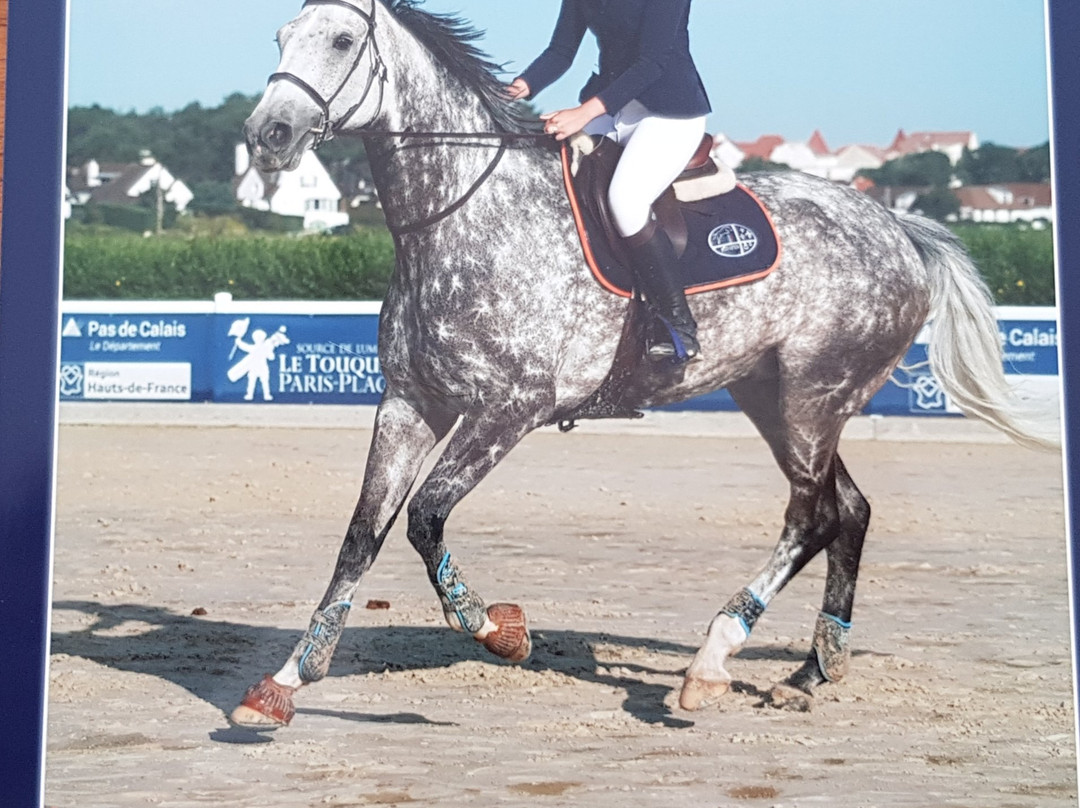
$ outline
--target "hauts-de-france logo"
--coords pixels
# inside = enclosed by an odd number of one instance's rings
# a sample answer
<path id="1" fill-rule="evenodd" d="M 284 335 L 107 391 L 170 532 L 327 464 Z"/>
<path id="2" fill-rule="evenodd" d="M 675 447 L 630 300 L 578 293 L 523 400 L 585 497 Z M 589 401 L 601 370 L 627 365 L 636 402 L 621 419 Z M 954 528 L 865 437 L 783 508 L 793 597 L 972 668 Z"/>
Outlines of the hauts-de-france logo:
<path id="1" fill-rule="evenodd" d="M 83 385 L 84 375 L 82 365 L 78 363 L 63 363 L 60 369 L 60 392 L 62 396 L 76 397 L 83 395 Z"/>
<path id="2" fill-rule="evenodd" d="M 736 258 L 748 255 L 757 248 L 759 240 L 757 234 L 750 228 L 740 223 L 727 223 L 718 226 L 709 233 L 708 242 L 710 249 L 719 256 L 727 258 Z"/>
<path id="3" fill-rule="evenodd" d="M 912 407 L 913 411 L 940 411 L 946 409 L 946 395 L 939 382 L 934 376 L 928 374 L 917 377 L 910 386 L 913 398 Z"/>

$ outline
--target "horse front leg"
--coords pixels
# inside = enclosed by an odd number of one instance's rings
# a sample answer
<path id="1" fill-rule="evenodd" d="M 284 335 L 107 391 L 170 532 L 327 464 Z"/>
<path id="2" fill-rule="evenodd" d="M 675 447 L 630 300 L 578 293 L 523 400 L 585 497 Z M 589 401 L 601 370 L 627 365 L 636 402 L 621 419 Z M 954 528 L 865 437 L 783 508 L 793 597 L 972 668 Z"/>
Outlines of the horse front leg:
<path id="1" fill-rule="evenodd" d="M 361 492 L 338 557 L 331 581 L 311 620 L 309 627 L 282 668 L 272 676 L 268 674 L 248 690 L 241 703 L 230 715 L 230 722 L 239 726 L 268 729 L 288 724 L 294 713 L 293 694 L 303 685 L 320 680 L 326 675 L 331 659 L 344 627 L 353 596 L 363 575 L 374 561 L 418 473 L 423 460 L 438 441 L 446 435 L 456 419 L 456 415 L 433 404 L 415 404 L 388 392 L 378 409 Z"/>
<path id="2" fill-rule="evenodd" d="M 439 596 L 447 622 L 453 628 L 470 634 L 494 654 L 514 662 L 524 661 L 532 650 L 523 609 L 514 604 L 496 603 L 487 607 L 478 593 L 467 584 L 460 566 L 444 543 L 444 525 L 453 507 L 485 477 L 490 471 L 526 434 L 546 421 L 546 413 L 508 407 L 494 410 L 485 409 L 466 415 L 430 474 L 410 501 L 408 511 L 408 538 L 423 559 L 431 582 Z"/>

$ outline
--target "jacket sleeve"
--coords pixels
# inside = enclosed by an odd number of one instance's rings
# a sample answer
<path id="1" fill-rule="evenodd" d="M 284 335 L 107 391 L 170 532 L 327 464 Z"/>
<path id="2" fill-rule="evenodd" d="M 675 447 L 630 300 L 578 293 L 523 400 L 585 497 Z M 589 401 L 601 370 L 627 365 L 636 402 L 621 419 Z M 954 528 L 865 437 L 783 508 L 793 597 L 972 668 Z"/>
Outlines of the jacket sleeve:
<path id="1" fill-rule="evenodd" d="M 570 68 L 586 31 L 587 22 L 579 0 L 563 0 L 556 26 L 550 43 L 544 52 L 519 76 L 529 85 L 531 99 L 559 78 Z"/>
<path id="2" fill-rule="evenodd" d="M 606 88 L 597 95 L 608 112 L 614 112 L 638 96 L 661 76 L 668 60 L 678 44 L 679 35 L 686 25 L 689 16 L 690 0 L 648 0 L 641 22 L 639 51 L 636 60 Z"/>

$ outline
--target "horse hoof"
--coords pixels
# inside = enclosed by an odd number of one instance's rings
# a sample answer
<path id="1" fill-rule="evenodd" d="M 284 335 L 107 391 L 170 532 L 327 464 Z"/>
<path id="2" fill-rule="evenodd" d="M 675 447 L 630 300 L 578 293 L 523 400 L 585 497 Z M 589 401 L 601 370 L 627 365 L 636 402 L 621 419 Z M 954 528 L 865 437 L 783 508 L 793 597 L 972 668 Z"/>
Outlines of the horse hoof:
<path id="1" fill-rule="evenodd" d="M 772 707 L 784 710 L 798 712 L 810 712 L 813 705 L 813 696 L 807 692 L 786 684 L 777 684 L 771 689 L 769 702 Z"/>
<path id="2" fill-rule="evenodd" d="M 261 680 L 246 691 L 241 703 L 229 716 L 230 723 L 241 728 L 264 730 L 275 729 L 289 724 L 295 713 L 292 696 L 296 689 L 275 682 L 270 674 L 266 674 Z"/>
<path id="3" fill-rule="evenodd" d="M 679 704 L 682 709 L 689 711 L 694 711 L 714 703 L 727 693 L 730 687 L 730 680 L 710 680 L 687 677 L 684 681 L 679 698 Z"/>
<path id="4" fill-rule="evenodd" d="M 505 603 L 496 603 L 488 607 L 487 612 L 488 620 L 495 625 L 495 629 L 486 634 L 480 641 L 488 651 L 511 662 L 521 662 L 531 654 L 531 638 L 528 631 L 523 610 L 517 605 Z"/>

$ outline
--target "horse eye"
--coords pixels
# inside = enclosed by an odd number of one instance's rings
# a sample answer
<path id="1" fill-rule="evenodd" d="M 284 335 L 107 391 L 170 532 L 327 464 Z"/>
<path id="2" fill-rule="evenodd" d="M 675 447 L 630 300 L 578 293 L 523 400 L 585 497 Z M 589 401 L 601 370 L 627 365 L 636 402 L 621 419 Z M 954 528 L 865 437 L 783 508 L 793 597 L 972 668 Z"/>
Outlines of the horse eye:
<path id="1" fill-rule="evenodd" d="M 352 46 L 354 41 L 352 37 L 346 34 L 342 34 L 337 36 L 333 43 L 334 48 L 341 51 L 348 51 Z"/>

